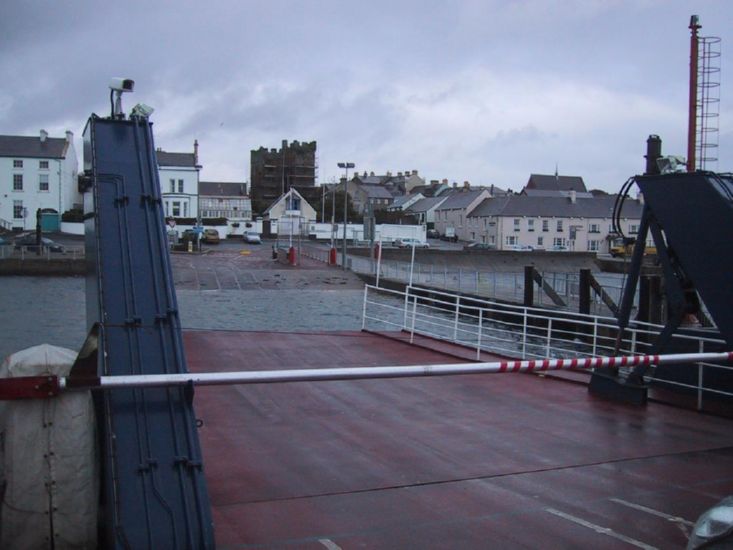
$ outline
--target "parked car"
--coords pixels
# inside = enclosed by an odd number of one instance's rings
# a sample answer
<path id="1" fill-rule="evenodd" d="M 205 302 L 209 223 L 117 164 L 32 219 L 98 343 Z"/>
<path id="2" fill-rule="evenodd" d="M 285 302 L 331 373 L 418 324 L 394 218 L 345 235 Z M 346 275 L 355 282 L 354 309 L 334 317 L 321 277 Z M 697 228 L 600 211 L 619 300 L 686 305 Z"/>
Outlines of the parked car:
<path id="1" fill-rule="evenodd" d="M 261 240 L 260 236 L 257 232 L 253 231 L 247 231 L 243 234 L 243 238 L 246 243 L 253 244 L 261 244 Z"/>
<path id="2" fill-rule="evenodd" d="M 534 247 L 530 245 L 512 245 L 508 247 L 507 246 L 507 250 L 518 251 L 533 251 Z"/>
<path id="3" fill-rule="evenodd" d="M 397 239 L 394 244 L 400 248 L 407 248 L 411 247 L 420 248 L 429 248 L 429 244 L 426 242 L 422 242 L 417 239 L 413 238 L 403 238 L 401 239 Z"/>
<path id="4" fill-rule="evenodd" d="M 37 246 L 36 236 L 33 232 L 20 236 L 15 239 L 14 244 L 15 249 L 21 249 L 23 246 L 29 250 L 36 250 Z M 47 248 L 52 252 L 63 252 L 64 248 L 62 245 L 46 237 L 41 237 L 41 247 Z"/>
<path id="5" fill-rule="evenodd" d="M 563 245 L 554 245 L 547 250 L 552 251 L 568 251 L 569 249 L 567 246 Z"/>
<path id="6" fill-rule="evenodd" d="M 493 250 L 497 248 L 494 244 L 484 243 L 473 242 L 464 246 L 464 250 Z"/>
<path id="7" fill-rule="evenodd" d="M 202 238 L 203 242 L 209 244 L 219 244 L 220 238 L 218 231 L 215 229 L 205 229 Z"/>
<path id="8" fill-rule="evenodd" d="M 429 229 L 428 231 L 427 229 L 427 237 L 430 238 L 439 238 L 440 236 L 439 232 L 437 230 L 433 229 Z"/>

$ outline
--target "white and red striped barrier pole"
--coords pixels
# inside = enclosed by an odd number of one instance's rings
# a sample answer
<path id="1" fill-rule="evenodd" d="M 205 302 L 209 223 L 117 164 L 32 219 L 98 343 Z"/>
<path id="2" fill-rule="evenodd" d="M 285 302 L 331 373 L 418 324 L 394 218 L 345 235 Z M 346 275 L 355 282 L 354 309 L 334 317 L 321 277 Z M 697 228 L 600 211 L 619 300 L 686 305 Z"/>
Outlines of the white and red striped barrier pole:
<path id="1" fill-rule="evenodd" d="M 108 376 L 84 379 L 47 376 L 4 379 L 0 381 L 0 399 L 14 399 L 50 397 L 64 391 L 157 387 L 189 385 L 221 385 L 368 379 L 503 373 L 510 372 L 538 372 L 567 369 L 582 369 L 647 365 L 733 362 L 733 352 L 701 353 L 561 359 L 521 360 L 457 364 L 339 368 L 275 370 L 199 373 Z"/>

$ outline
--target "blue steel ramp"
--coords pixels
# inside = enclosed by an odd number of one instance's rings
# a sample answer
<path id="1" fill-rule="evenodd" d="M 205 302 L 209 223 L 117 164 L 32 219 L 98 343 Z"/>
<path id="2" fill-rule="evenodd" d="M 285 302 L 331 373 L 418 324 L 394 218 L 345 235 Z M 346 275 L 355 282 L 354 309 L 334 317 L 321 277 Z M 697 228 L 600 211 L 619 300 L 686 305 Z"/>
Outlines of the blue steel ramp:
<path id="1" fill-rule="evenodd" d="M 707 172 L 694 172 L 653 176 L 637 176 L 636 181 L 658 224 L 663 229 L 668 247 L 694 285 L 727 343 L 729 349 L 733 348 L 733 246 L 733 177 L 729 174 L 724 175 Z"/>
<path id="2" fill-rule="evenodd" d="M 145 119 L 115 120 L 91 117 L 84 132 L 84 164 L 91 181 L 84 195 L 88 271 L 87 280 L 87 312 L 89 328 L 96 326 L 99 332 L 98 374 L 113 375 L 182 373 L 187 371 L 169 257 L 151 126 Z M 208 548 L 214 546 L 211 514 L 192 402 L 192 389 L 156 389 L 116 390 L 105 392 L 98 404 L 102 458 L 102 503 L 105 529 L 102 546 L 110 548 Z"/>

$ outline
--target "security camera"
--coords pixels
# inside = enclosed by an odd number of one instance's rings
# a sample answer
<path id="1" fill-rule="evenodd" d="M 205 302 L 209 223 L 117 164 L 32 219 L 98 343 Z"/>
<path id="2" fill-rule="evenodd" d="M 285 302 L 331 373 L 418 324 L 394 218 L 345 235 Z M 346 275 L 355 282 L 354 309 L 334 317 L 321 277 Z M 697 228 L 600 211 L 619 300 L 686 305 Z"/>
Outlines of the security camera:
<path id="1" fill-rule="evenodd" d="M 111 90 L 118 92 L 133 92 L 134 88 L 134 80 L 116 77 L 111 79 L 109 86 Z"/>

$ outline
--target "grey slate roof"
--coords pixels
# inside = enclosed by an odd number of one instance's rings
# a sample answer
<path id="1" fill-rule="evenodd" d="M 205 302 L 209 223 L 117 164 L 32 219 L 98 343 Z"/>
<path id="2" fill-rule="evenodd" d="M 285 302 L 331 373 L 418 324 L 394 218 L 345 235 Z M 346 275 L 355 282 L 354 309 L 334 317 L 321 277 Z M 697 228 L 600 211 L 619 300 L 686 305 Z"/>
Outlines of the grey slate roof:
<path id="1" fill-rule="evenodd" d="M 531 174 L 528 182 L 525 187 L 531 189 L 554 190 L 574 190 L 580 192 L 586 192 L 587 190 L 582 178 L 574 176 L 544 175 L 538 174 Z"/>
<path id="2" fill-rule="evenodd" d="M 404 195 L 400 196 L 394 197 L 394 201 L 391 206 L 398 207 L 400 206 L 412 198 L 412 196 L 410 195 Z"/>
<path id="3" fill-rule="evenodd" d="M 205 196 L 238 197 L 242 196 L 246 197 L 245 189 L 247 184 L 238 182 L 209 182 L 199 181 L 199 195 Z"/>
<path id="4" fill-rule="evenodd" d="M 566 197 L 541 197 L 522 195 L 514 195 L 512 196 L 487 199 L 471 212 L 470 217 L 487 217 L 492 216 L 515 217 L 525 216 L 530 217 L 539 217 L 610 218 L 616 198 L 615 195 L 587 198 L 577 198 L 574 204 Z M 637 200 L 627 200 L 622 211 L 622 217 L 637 218 L 641 217 L 642 206 Z"/>
<path id="5" fill-rule="evenodd" d="M 361 176 L 357 174 L 353 179 L 357 180 L 363 184 L 370 185 L 380 185 L 389 178 L 386 176 Z"/>
<path id="6" fill-rule="evenodd" d="M 437 210 L 444 210 L 463 209 L 467 207 L 482 193 L 487 192 L 484 188 L 479 190 L 458 191 L 448 195 L 446 201 L 437 208 Z"/>
<path id="7" fill-rule="evenodd" d="M 46 138 L 45 142 L 41 142 L 40 137 L 12 136 L 0 135 L 0 157 L 52 158 L 59 159 L 65 157 L 68 144 L 65 138 Z"/>
<path id="8" fill-rule="evenodd" d="M 370 199 L 392 199 L 393 195 L 384 187 L 377 185 L 360 185 L 361 189 L 365 192 Z"/>
<path id="9" fill-rule="evenodd" d="M 418 201 L 412 205 L 407 208 L 407 212 L 427 212 L 438 205 L 445 201 L 447 197 L 442 196 L 440 197 L 427 197 Z"/>
<path id="10" fill-rule="evenodd" d="M 159 166 L 176 167 L 192 167 L 190 168 L 196 167 L 194 153 L 175 153 L 157 150 L 156 153 L 158 164 Z"/>
<path id="11" fill-rule="evenodd" d="M 524 188 L 521 193 L 530 196 L 546 197 L 561 196 L 567 197 L 570 196 L 571 191 L 559 190 L 531 189 Z M 576 197 L 584 197 L 588 198 L 593 196 L 593 194 L 589 192 L 576 192 Z"/>

